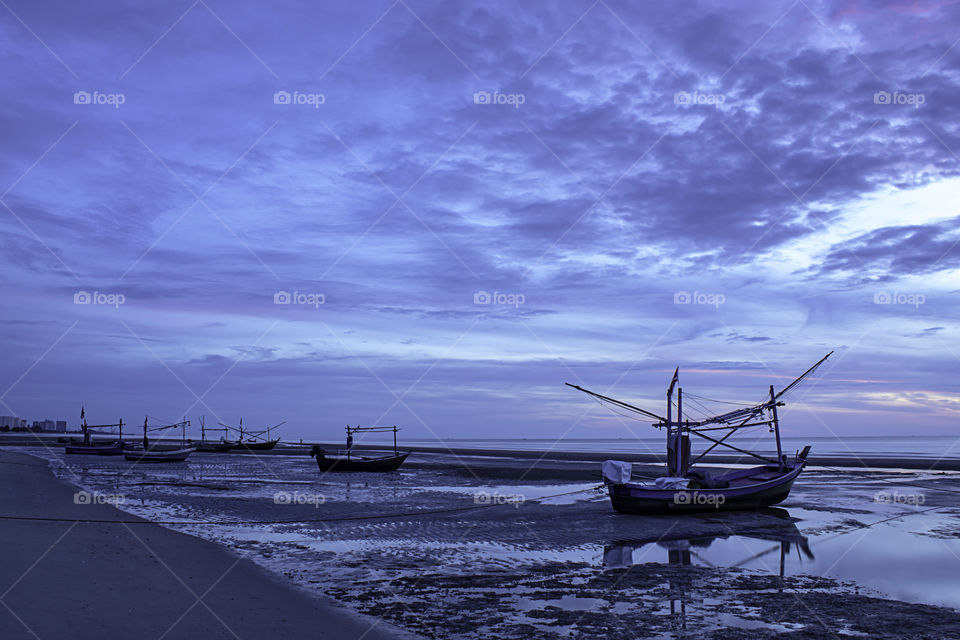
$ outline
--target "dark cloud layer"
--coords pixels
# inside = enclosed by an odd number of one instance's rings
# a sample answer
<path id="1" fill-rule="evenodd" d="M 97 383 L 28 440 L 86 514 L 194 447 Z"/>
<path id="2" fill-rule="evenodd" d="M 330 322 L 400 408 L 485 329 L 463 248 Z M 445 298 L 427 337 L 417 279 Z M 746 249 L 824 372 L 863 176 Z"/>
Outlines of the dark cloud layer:
<path id="1" fill-rule="evenodd" d="M 960 49 L 954 47 L 960 7 L 950 2 L 690 3 L 573 2 L 547 6 L 503 3 L 372 2 L 270 6 L 212 0 L 158 5 L 11 1 L 0 13 L 0 133 L 0 286 L 6 356 L 0 364 L 1 412 L 70 414 L 80 401 L 111 405 L 121 384 L 129 411 L 143 404 L 177 414 L 212 384 L 208 410 L 245 405 L 250 416 L 288 416 L 295 431 L 335 428 L 363 406 L 366 421 L 397 410 L 423 434 L 491 428 L 511 435 L 522 421 L 551 436 L 573 424 L 579 405 L 559 385 L 572 371 L 603 384 L 646 384 L 652 399 L 675 364 L 715 373 L 696 382 L 740 397 L 741 382 L 761 388 L 837 346 L 846 346 L 840 368 L 847 380 L 872 381 L 877 358 L 927 371 L 904 384 L 916 393 L 931 391 L 957 361 L 944 346 L 955 343 L 958 211 L 948 196 L 895 223 L 857 213 L 865 201 L 955 184 L 960 146 Z M 817 389 L 823 406 L 854 418 L 850 428 L 878 424 L 873 382 L 844 382 L 846 395 Z M 876 286 L 895 289 L 921 304 L 877 304 Z M 123 304 L 73 304 L 78 291 L 125 297 Z M 77 104 L 78 91 L 123 104 Z M 608 424 L 596 416 L 576 427 L 581 435 Z M 926 407 L 928 430 L 944 428 L 934 408 Z M 724 373 L 765 371 L 772 380 Z M 413 385 L 408 408 L 395 397 Z M 275 304 L 282 292 L 297 302 Z"/>

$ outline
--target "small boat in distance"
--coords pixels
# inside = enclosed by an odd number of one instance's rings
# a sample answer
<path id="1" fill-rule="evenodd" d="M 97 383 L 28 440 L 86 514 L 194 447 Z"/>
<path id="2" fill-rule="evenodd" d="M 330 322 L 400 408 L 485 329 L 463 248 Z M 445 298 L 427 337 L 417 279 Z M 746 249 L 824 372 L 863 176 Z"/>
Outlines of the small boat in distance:
<path id="1" fill-rule="evenodd" d="M 239 446 L 239 441 L 226 440 L 226 435 L 229 431 L 229 427 L 215 428 L 208 429 L 209 431 L 218 432 L 224 432 L 224 435 L 218 440 L 207 440 L 206 436 L 205 417 L 200 417 L 201 429 L 201 440 L 197 441 L 188 440 L 187 443 L 196 448 L 198 452 L 226 452 Z"/>
<path id="2" fill-rule="evenodd" d="M 410 452 L 400 454 L 397 448 L 397 433 L 399 429 L 395 426 L 389 427 L 352 427 L 348 425 L 346 429 L 347 433 L 347 447 L 344 456 L 327 456 L 325 450 L 318 445 L 314 445 L 311 450 L 310 455 L 315 458 L 320 470 L 326 472 L 385 472 L 397 470 L 409 456 Z M 390 432 L 393 431 L 394 443 L 394 455 L 365 457 L 352 455 L 353 434 L 359 432 Z"/>
<path id="3" fill-rule="evenodd" d="M 124 456 L 127 461 L 138 463 L 184 462 L 190 454 L 196 451 L 196 446 L 186 446 L 185 435 L 185 429 L 190 421 L 186 420 L 176 423 L 159 427 L 148 428 L 148 418 L 145 418 L 143 429 L 143 441 L 141 446 L 135 448 L 131 447 L 124 450 Z M 183 435 L 181 446 L 156 445 L 151 446 L 147 435 L 149 430 L 165 430 L 176 427 L 180 427 Z"/>
<path id="4" fill-rule="evenodd" d="M 106 456 L 121 455 L 126 445 L 122 440 L 122 432 L 123 422 L 121 418 L 117 424 L 87 425 L 85 418 L 85 410 L 82 406 L 81 413 L 81 427 L 83 434 L 83 439 L 65 445 L 64 450 L 66 454 L 79 455 L 95 455 Z M 102 442 L 96 442 L 91 439 L 91 429 L 119 428 L 119 435 L 115 441 Z"/>
<path id="5" fill-rule="evenodd" d="M 282 426 L 286 421 L 280 423 L 259 432 L 244 432 L 242 417 L 239 424 L 239 429 L 235 429 L 223 423 L 220 423 L 222 427 L 231 430 L 238 430 L 240 434 L 239 439 L 230 449 L 253 451 L 251 452 L 272 450 L 279 442 L 281 438 L 270 439 L 272 429 Z"/>
<path id="6" fill-rule="evenodd" d="M 782 452 L 778 407 L 785 405 L 780 399 L 817 369 L 833 353 L 832 351 L 778 393 L 769 385 L 769 400 L 695 421 L 683 419 L 683 389 L 677 387 L 676 420 L 672 419 L 673 393 L 679 381 L 679 368 L 675 371 L 667 392 L 667 404 L 665 417 L 571 384 L 566 384 L 617 408 L 658 420 L 653 427 L 666 428 L 667 454 L 667 474 L 650 482 L 631 482 L 631 463 L 609 460 L 603 463 L 603 477 L 614 509 L 620 513 L 642 514 L 751 509 L 757 509 L 779 503 L 787 498 L 794 482 L 805 467 L 809 445 L 791 459 Z M 719 473 L 701 469 L 691 470 L 692 466 L 719 445 L 763 461 L 765 465 L 744 469 L 737 469 Z M 767 427 L 775 435 L 777 456 L 775 460 L 730 444 L 726 440 L 739 430 L 752 427 Z M 691 461 L 690 435 L 704 439 L 712 444 Z M 708 398 L 693 396 L 699 400 L 711 402 Z M 728 431 L 721 437 L 716 431 Z"/>

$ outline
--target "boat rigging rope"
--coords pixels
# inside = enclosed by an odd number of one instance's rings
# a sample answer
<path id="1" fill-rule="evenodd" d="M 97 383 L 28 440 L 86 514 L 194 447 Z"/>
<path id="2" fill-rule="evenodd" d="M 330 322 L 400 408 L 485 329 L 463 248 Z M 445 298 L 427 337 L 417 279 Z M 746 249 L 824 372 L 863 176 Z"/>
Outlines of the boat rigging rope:
<path id="1" fill-rule="evenodd" d="M 595 401 L 602 406 L 617 415 L 627 419 L 641 422 L 645 422 L 649 421 L 641 418 L 636 417 L 632 415 L 624 414 L 617 411 L 611 406 L 605 403 L 604 401 L 597 398 L 594 398 Z"/>

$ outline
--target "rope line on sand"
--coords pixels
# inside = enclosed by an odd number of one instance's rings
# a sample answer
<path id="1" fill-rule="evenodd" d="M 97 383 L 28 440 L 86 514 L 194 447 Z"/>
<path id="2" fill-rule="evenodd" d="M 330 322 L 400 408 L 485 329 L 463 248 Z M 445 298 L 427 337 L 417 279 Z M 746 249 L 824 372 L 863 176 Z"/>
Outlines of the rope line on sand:
<path id="1" fill-rule="evenodd" d="M 275 524 L 302 524 L 385 519 L 463 512 L 501 506 L 511 506 L 517 503 L 490 503 L 488 504 L 477 504 L 471 506 L 376 515 L 350 516 L 317 519 L 277 520 L 210 521 L 170 521 L 141 519 L 135 520 L 111 519 L 64 518 L 52 517 L 0 515 L 0 520 L 79 523 L 102 524 L 147 524 L 170 525 L 225 525 L 229 526 Z M 523 502 L 537 502 L 558 497 L 599 490 L 604 485 L 597 485 L 590 488 L 538 497 Z"/>

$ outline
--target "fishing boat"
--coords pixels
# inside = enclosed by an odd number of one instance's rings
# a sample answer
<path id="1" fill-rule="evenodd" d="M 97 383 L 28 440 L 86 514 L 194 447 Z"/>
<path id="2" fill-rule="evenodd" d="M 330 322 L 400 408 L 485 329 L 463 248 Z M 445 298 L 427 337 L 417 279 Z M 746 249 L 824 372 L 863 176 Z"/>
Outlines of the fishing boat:
<path id="1" fill-rule="evenodd" d="M 124 456 L 127 461 L 140 463 L 149 462 L 182 462 L 186 460 L 189 455 L 197 450 L 196 447 L 190 446 L 173 449 L 129 449 L 124 452 Z"/>
<path id="2" fill-rule="evenodd" d="M 614 460 L 605 461 L 602 468 L 604 480 L 613 508 L 620 513 L 641 514 L 756 509 L 780 503 L 787 498 L 794 483 L 805 467 L 810 445 L 790 458 L 782 450 L 778 409 L 785 404 L 780 399 L 813 373 L 833 353 L 832 351 L 779 392 L 775 392 L 773 384 L 769 386 L 769 397 L 762 402 L 698 420 L 685 419 L 683 412 L 683 390 L 679 386 L 679 366 L 675 371 L 667 391 L 666 416 L 661 416 L 619 400 L 596 393 L 570 383 L 566 384 L 599 400 L 615 410 L 624 410 L 657 420 L 652 426 L 666 430 L 667 454 L 666 475 L 647 481 L 632 481 L 632 464 Z M 723 471 L 692 468 L 696 463 L 719 445 L 765 462 L 761 466 Z M 766 427 L 774 434 L 776 445 L 776 460 L 725 442 L 734 432 L 753 427 Z M 691 461 L 690 436 L 696 436 L 712 444 Z M 673 414 L 675 387 L 677 392 L 675 420 Z M 697 400 L 712 401 L 696 395 Z"/>
<path id="3" fill-rule="evenodd" d="M 93 455 L 108 456 L 121 455 L 126 445 L 122 439 L 122 432 L 123 422 L 121 418 L 117 424 L 87 425 L 85 418 L 85 410 L 83 406 L 81 412 L 81 427 L 83 434 L 82 440 L 72 442 L 65 445 L 64 450 L 66 454 L 77 455 Z M 116 440 L 103 442 L 93 441 L 91 437 L 93 430 L 107 428 L 119 428 L 119 434 Z"/>
<path id="4" fill-rule="evenodd" d="M 197 450 L 195 446 L 187 446 L 185 436 L 185 429 L 189 424 L 188 420 L 168 425 L 155 427 L 148 427 L 148 419 L 145 418 L 143 429 L 143 441 L 141 446 L 127 448 L 124 452 L 124 456 L 127 461 L 141 463 L 183 462 L 189 455 Z M 166 430 L 180 426 L 183 435 L 180 446 L 158 445 L 151 446 L 148 437 L 148 431 Z"/>
<path id="5" fill-rule="evenodd" d="M 348 425 L 346 429 L 347 433 L 347 447 L 344 454 L 337 456 L 327 456 L 325 450 L 318 445 L 312 447 L 310 455 L 315 458 L 320 470 L 326 472 L 385 472 L 398 470 L 411 452 L 399 453 L 397 446 L 397 433 L 399 429 L 395 426 L 389 427 L 352 427 Z M 394 440 L 393 454 L 384 456 L 357 456 L 352 454 L 353 433 L 392 432 Z"/>
<path id="6" fill-rule="evenodd" d="M 257 432 L 245 432 L 243 426 L 242 417 L 239 424 L 239 439 L 231 449 L 244 450 L 254 452 L 272 450 L 279 442 L 281 438 L 270 439 L 272 429 L 282 426 L 286 421 Z M 234 430 L 234 428 L 221 422 L 221 426 L 229 430 Z"/>
<path id="7" fill-rule="evenodd" d="M 207 429 L 205 426 L 205 417 L 200 417 L 201 429 L 201 438 L 199 441 L 187 440 L 188 444 L 195 447 L 198 452 L 226 452 L 239 446 L 239 441 L 225 439 L 226 433 L 230 432 L 228 427 Z M 206 431 L 219 432 L 224 432 L 224 435 L 218 440 L 208 440 L 206 437 Z"/>

